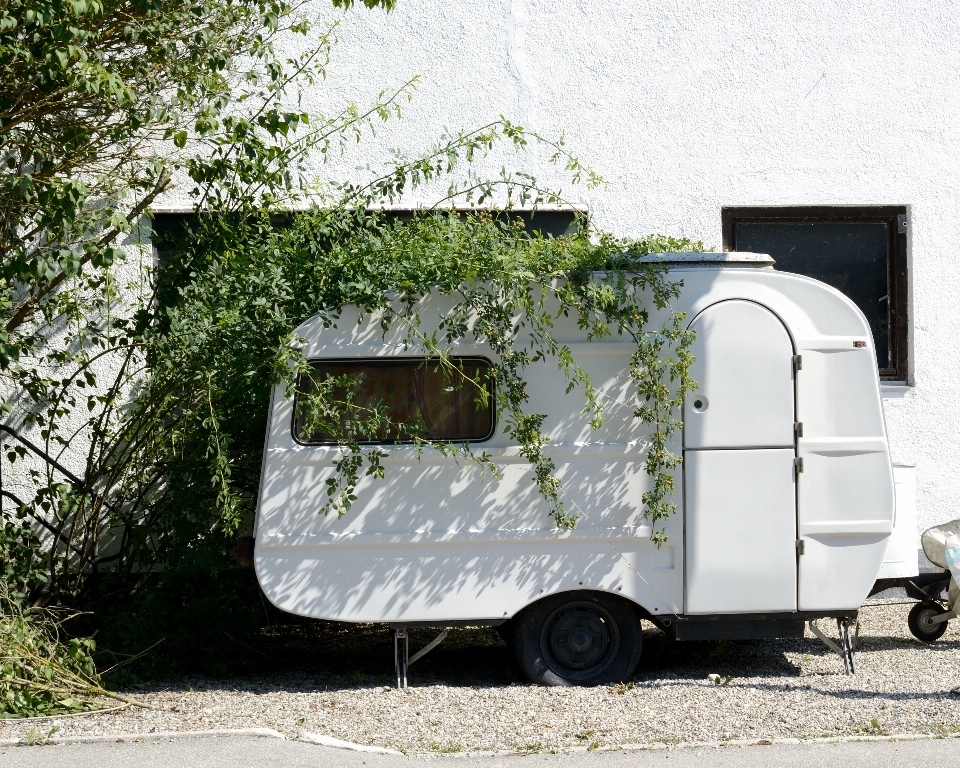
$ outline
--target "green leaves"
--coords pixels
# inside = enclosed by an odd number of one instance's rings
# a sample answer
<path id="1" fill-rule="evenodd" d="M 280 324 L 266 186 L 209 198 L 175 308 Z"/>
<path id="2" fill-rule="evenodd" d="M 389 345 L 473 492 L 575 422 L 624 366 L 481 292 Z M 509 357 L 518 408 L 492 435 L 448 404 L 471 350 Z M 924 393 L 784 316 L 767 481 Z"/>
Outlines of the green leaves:
<path id="1" fill-rule="evenodd" d="M 29 524 L 13 515 L 8 515 L 0 521 L 0 579 L 10 591 L 10 598 L 19 601 L 25 600 L 27 595 L 36 585 L 47 581 L 42 543 Z"/>
<path id="2" fill-rule="evenodd" d="M 92 697 L 98 696 L 102 690 L 91 654 L 96 646 L 91 638 L 74 638 L 61 642 L 62 623 L 71 617 L 69 612 L 46 609 L 25 610 L 8 592 L 5 585 L 0 584 L 0 717 L 35 717 L 96 709 L 100 706 Z"/>
<path id="3" fill-rule="evenodd" d="M 262 438 L 241 415 L 243 402 L 256 409 L 258 425 L 264 423 L 269 384 L 279 377 L 291 392 L 307 367 L 289 338 L 290 329 L 317 313 L 331 322 L 348 303 L 383 313 L 383 329 L 400 329 L 415 348 L 446 363 L 452 389 L 462 375 L 450 361 L 450 351 L 461 338 L 488 344 L 494 352 L 498 418 L 533 469 L 532 476 L 559 529 L 576 526 L 579 510 L 568 510 L 544 432 L 549 414 L 530 413 L 526 386 L 531 364 L 550 360 L 568 377 L 567 396 L 580 399 L 594 429 L 603 424 L 604 400 L 569 349 L 554 337 L 553 324 L 562 314 L 575 317 L 590 339 L 629 334 L 637 346 L 631 365 L 637 399 L 636 417 L 654 428 L 646 468 L 654 482 L 643 499 L 646 516 L 656 524 L 675 512 L 673 474 L 681 459 L 669 450 L 684 392 L 691 386 L 685 316 L 668 310 L 679 289 L 662 268 L 637 264 L 636 257 L 656 248 L 697 249 L 700 244 L 652 237 L 642 241 L 622 241 L 584 227 L 563 238 L 544 238 L 515 225 L 509 215 L 423 212 L 406 221 L 362 209 L 332 208 L 292 215 L 276 228 L 265 213 L 251 210 L 244 217 L 203 219 L 188 234 L 169 280 L 189 269 L 190 283 L 179 289 L 167 311 L 170 329 L 152 344 L 151 359 L 178 361 L 155 369 L 153 387 L 185 393 L 176 397 L 176 411 L 200 420 L 201 431 L 183 421 L 181 448 L 217 437 L 226 455 L 205 446 L 207 473 L 216 489 L 225 527 L 233 525 L 256 494 Z M 475 454 L 470 447 L 421 439 L 405 425 L 391 425 L 385 412 L 361 413 L 335 392 L 344 382 L 330 380 L 312 386 L 298 404 L 307 430 L 337 435 L 342 448 L 320 512 L 348 515 L 363 477 L 384 477 L 381 450 L 363 445 L 369 434 L 407 433 L 419 447 L 470 463 L 497 478 L 499 470 L 486 454 Z M 435 332 L 424 333 L 419 299 L 437 293 L 454 297 L 454 306 Z M 667 321 L 652 329 L 648 324 L 651 311 L 667 310 Z M 237 466 L 250 466 L 257 474 L 235 471 Z M 655 540 L 664 540 L 655 524 Z"/>
<path id="4" fill-rule="evenodd" d="M 5 168 L 0 180 L 0 247 L 3 255 L 0 289 L 9 343 L 18 344 L 17 328 L 41 312 L 55 316 L 65 308 L 56 304 L 65 281 L 79 276 L 86 265 L 105 270 L 115 261 L 115 253 L 101 254 L 159 194 L 157 163 L 172 163 L 159 148 L 161 139 L 172 140 L 173 148 L 207 158 L 211 146 L 229 146 L 236 138 L 220 133 L 222 113 L 245 101 L 264 136 L 282 139 L 287 146 L 248 143 L 243 161 L 224 151 L 220 165 L 208 164 L 202 185 L 225 183 L 237 192 L 237 164 L 243 165 L 241 183 L 247 190 L 263 183 L 267 190 L 286 188 L 284 164 L 304 149 L 288 146 L 295 132 L 310 121 L 305 113 L 277 111 L 275 103 L 292 89 L 295 78 L 307 85 L 323 70 L 330 38 L 323 31 L 303 55 L 290 61 L 275 56 L 272 43 L 274 35 L 308 33 L 308 20 L 288 3 L 257 0 L 159 0 L 146 4 L 133 0 L 105 5 L 97 0 L 10 0 L 0 12 L 0 142 Z M 190 155 L 173 158 L 173 167 L 191 164 Z M 263 13 L 271 15 L 273 32 L 263 28 Z M 79 261 L 62 256 L 80 253 Z M 188 142 L 192 128 L 198 141 Z"/>
<path id="5" fill-rule="evenodd" d="M 123 0 L 109 5 L 93 0 L 9 0 L 0 11 L 0 297 L 0 372 L 6 391 L 18 393 L 3 405 L 12 423 L 34 443 L 36 464 L 24 469 L 23 510 L 47 530 L 42 560 L 27 558 L 7 534 L 6 547 L 46 575 L 50 597 L 76 592 L 102 562 L 123 569 L 158 557 L 144 515 L 162 505 L 166 489 L 178 487 L 168 476 L 167 449 L 183 436 L 167 428 L 174 399 L 170 392 L 149 389 L 147 331 L 166 322 L 155 312 L 150 255 L 144 249 L 143 217 L 180 169 L 197 207 L 229 211 L 253 202 L 276 206 L 302 195 L 304 181 L 290 169 L 319 143 L 326 147 L 389 107 L 396 92 L 369 108 L 313 125 L 310 114 L 277 105 L 298 103 L 297 90 L 319 80 L 328 59 L 331 29 L 317 31 L 301 54 L 287 60 L 274 52 L 277 35 L 306 34 L 312 28 L 300 5 L 266 0 Z M 189 427 L 220 435 L 198 461 L 212 471 L 204 480 L 230 529 L 249 506 L 237 505 L 230 433 L 216 433 L 228 403 L 220 401 L 206 423 L 184 419 Z M 123 529 L 119 553 L 101 556 L 98 543 L 110 531 Z M 36 595 L 36 572 L 15 575 L 18 590 Z M 13 438 L 6 443 L 9 455 L 22 462 L 25 448 Z M 65 464 L 79 474 L 64 486 Z M 111 371 L 92 385 L 90 371 Z M 12 560 L 0 550 L 0 563 L 6 569 Z M 197 528 L 183 537 L 196 543 Z M 157 371 L 169 364 L 154 357 Z M 219 540 L 204 551 L 222 548 Z"/>
<path id="6" fill-rule="evenodd" d="M 393 10 L 396 4 L 396 0 L 361 0 L 362 4 L 369 9 L 380 7 L 388 11 Z M 348 9 L 354 5 L 354 0 L 332 0 L 333 6 Z"/>

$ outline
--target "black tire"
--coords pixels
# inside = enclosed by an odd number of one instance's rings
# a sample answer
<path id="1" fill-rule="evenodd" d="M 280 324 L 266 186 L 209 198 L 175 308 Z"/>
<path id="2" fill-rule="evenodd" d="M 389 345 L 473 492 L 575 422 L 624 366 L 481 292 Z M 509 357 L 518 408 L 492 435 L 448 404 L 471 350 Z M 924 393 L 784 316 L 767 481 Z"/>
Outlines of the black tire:
<path id="1" fill-rule="evenodd" d="M 511 619 L 499 625 L 495 629 L 500 637 L 508 647 L 512 649 L 514 646 L 514 639 L 516 622 L 515 619 Z"/>
<path id="2" fill-rule="evenodd" d="M 911 610 L 908 617 L 908 625 L 912 634 L 920 641 L 931 643 L 940 638 L 946 631 L 948 622 L 931 623 L 931 618 L 944 613 L 945 609 L 937 603 L 923 602 L 915 605 Z"/>
<path id="3" fill-rule="evenodd" d="M 632 676 L 640 656 L 642 644 L 642 631 L 638 616 L 632 605 L 623 599 L 603 593 L 578 591 L 559 594 L 540 601 L 522 611 L 515 619 L 514 646 L 520 668 L 532 683 L 550 686 L 589 686 L 611 684 L 627 680 Z"/>

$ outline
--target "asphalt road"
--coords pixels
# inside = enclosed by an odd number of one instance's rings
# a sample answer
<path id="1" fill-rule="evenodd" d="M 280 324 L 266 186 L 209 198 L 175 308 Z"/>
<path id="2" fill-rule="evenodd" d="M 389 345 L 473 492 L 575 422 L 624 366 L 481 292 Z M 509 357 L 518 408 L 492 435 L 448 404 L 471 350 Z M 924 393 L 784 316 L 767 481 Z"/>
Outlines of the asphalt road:
<path id="1" fill-rule="evenodd" d="M 300 742 L 242 736 L 225 736 L 204 738 L 183 738 L 161 741 L 110 743 L 88 743 L 36 746 L 0 746 L 0 764 L 5 768 L 303 768 L 409 768 L 424 765 L 470 766 L 474 768 L 642 768 L 659 765 L 671 768 L 808 768 L 819 765 L 849 768 L 946 768 L 960 765 L 960 739 L 951 739 L 886 742 L 823 744 L 785 744 L 768 746 L 683 748 L 653 751 L 604 752 L 518 756 L 474 757 L 455 755 L 412 757 L 366 754 Z"/>

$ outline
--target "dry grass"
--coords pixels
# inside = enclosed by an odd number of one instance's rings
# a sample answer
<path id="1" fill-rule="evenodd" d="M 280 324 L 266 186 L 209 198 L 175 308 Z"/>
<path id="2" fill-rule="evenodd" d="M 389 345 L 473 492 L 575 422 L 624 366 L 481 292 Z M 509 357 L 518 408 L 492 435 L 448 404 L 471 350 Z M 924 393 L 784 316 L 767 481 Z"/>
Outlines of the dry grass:
<path id="1" fill-rule="evenodd" d="M 91 655 L 95 648 L 94 639 L 69 637 L 64 631 L 63 624 L 78 614 L 65 609 L 51 608 L 25 608 L 8 594 L 4 586 L 0 584 L 0 718 L 22 718 L 96 710 L 107 706 L 107 700 L 116 700 L 141 706 L 145 705 L 105 689 Z"/>

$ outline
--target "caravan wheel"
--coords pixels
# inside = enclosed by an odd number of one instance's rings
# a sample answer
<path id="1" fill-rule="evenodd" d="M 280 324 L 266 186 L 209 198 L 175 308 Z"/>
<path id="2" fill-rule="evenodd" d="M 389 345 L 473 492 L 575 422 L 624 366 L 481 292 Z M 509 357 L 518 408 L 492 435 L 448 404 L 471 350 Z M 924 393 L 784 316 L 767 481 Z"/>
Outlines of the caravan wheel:
<path id="1" fill-rule="evenodd" d="M 514 646 L 521 669 L 532 682 L 552 686 L 587 686 L 617 683 L 630 678 L 639 660 L 642 642 L 642 632 L 637 614 L 627 601 L 602 593 L 570 592 L 549 597 L 525 609 L 516 619 Z"/>
<path id="2" fill-rule="evenodd" d="M 912 634 L 919 640 L 926 642 L 933 642 L 940 638 L 947 630 L 947 621 L 935 623 L 931 620 L 935 617 L 943 614 L 945 610 L 942 606 L 936 603 L 918 603 L 911 610 L 908 617 L 908 626 Z"/>

